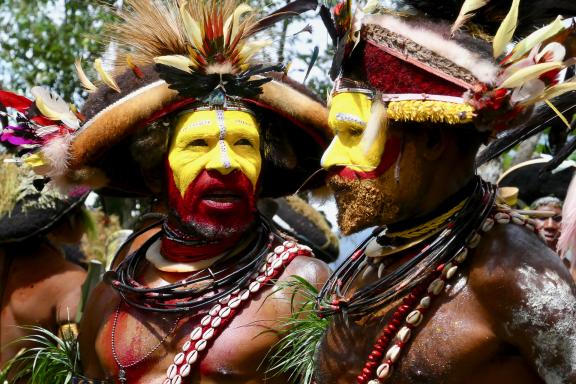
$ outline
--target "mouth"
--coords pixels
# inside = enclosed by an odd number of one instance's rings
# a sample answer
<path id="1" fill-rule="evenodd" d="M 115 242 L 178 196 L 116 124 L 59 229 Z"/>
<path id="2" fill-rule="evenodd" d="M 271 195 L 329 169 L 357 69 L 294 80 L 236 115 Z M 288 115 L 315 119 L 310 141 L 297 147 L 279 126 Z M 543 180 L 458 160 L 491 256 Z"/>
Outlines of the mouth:
<path id="1" fill-rule="evenodd" d="M 209 207 L 216 209 L 224 210 L 229 209 L 233 209 L 237 207 L 244 202 L 245 198 L 244 194 L 238 191 L 226 189 L 222 189 L 220 190 L 212 190 L 208 191 L 202 195 L 201 200 L 203 204 Z"/>

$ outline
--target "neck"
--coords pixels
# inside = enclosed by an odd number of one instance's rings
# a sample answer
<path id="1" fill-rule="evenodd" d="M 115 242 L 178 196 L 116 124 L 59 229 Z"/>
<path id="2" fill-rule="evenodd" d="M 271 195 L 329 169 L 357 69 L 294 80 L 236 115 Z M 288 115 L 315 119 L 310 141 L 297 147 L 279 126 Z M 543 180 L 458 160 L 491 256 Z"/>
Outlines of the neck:
<path id="1" fill-rule="evenodd" d="M 192 234 L 184 231 L 177 224 L 167 220 L 163 226 L 163 233 L 160 251 L 164 258 L 171 261 L 181 263 L 193 263 L 214 258 L 224 253 L 233 249 L 239 242 L 244 233 L 235 234 L 226 238 L 212 239 L 207 238 L 197 233 Z"/>

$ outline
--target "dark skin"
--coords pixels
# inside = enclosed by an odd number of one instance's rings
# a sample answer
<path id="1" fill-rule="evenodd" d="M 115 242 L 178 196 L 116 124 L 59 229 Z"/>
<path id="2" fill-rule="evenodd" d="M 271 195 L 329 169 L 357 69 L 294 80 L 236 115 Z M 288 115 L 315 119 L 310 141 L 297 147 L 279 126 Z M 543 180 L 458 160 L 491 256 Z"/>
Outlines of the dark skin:
<path id="1" fill-rule="evenodd" d="M 78 242 L 83 232 L 82 225 L 71 225 L 78 222 L 65 221 L 50 232 L 46 238 L 29 240 L 19 245 L 11 246 L 8 254 L 4 251 L 0 252 L 1 262 L 7 257 L 11 258 L 9 278 L 4 286 L 4 296 L 2 300 L 1 325 L 0 357 L 1 367 L 21 349 L 28 346 L 21 343 L 11 343 L 19 338 L 29 335 L 30 332 L 19 327 L 33 325 L 42 327 L 56 334 L 60 325 L 74 321 L 81 293 L 81 286 L 84 281 L 86 273 L 81 267 L 65 260 L 63 252 L 59 247 L 61 244 Z M 38 244 L 31 247 L 30 243 Z"/>
<path id="2" fill-rule="evenodd" d="M 497 224 L 492 231 L 483 236 L 481 243 L 451 282 L 449 288 L 436 299 L 404 350 L 388 383 L 536 383 L 551 382 L 576 383 L 576 286 L 558 257 L 533 234 L 518 226 Z M 418 174 L 420 182 L 413 186 L 422 192 L 420 200 L 403 200 L 401 192 L 396 195 L 399 215 L 395 221 L 417 216 L 431 210 L 464 185 L 474 173 L 474 149 L 464 153 L 456 146 L 455 138 L 448 130 L 441 133 L 423 129 L 420 133 L 412 132 L 405 137 L 417 150 L 405 152 L 400 164 L 400 173 Z M 321 344 L 318 355 L 317 383 L 354 383 L 361 371 L 375 341 L 396 306 L 391 306 L 369 321 L 362 319 L 351 320 L 348 328 L 341 317 L 335 318 Z M 354 287 L 360 287 L 378 278 L 374 273 L 354 282 Z M 372 225 L 380 225 L 390 223 L 376 220 Z M 393 129 L 392 134 L 404 134 Z"/>
<path id="3" fill-rule="evenodd" d="M 275 287 L 265 289 L 236 316 L 209 348 L 208 353 L 191 374 L 191 383 L 286 383 L 287 377 L 265 378 L 265 368 L 259 367 L 269 350 L 279 339 L 277 333 L 265 331 L 280 328 L 278 320 L 291 314 L 290 301 L 292 293 L 286 290 L 274 293 Z M 108 285 L 101 283 L 93 292 L 81 324 L 80 343 L 84 374 L 91 378 L 106 378 L 110 373 L 117 375 L 118 369 L 111 352 L 111 331 L 115 311 L 120 299 L 116 292 Z M 174 327 L 176 316 L 152 315 L 122 306 L 117 327 L 116 348 L 123 364 L 138 360 L 155 346 Z M 128 382 L 150 383 L 163 382 L 167 368 L 205 312 L 185 316 L 157 350 L 144 361 L 126 371 L 134 378 Z M 307 257 L 296 257 L 282 274 L 278 281 L 286 281 L 292 275 L 300 275 L 319 287 L 327 279 L 329 271 L 323 262 Z M 145 267 L 144 280 L 148 285 L 155 286 L 184 278 L 185 274 L 159 273 L 152 265 Z M 136 249 L 152 234 L 153 230 L 136 239 L 130 250 Z"/>

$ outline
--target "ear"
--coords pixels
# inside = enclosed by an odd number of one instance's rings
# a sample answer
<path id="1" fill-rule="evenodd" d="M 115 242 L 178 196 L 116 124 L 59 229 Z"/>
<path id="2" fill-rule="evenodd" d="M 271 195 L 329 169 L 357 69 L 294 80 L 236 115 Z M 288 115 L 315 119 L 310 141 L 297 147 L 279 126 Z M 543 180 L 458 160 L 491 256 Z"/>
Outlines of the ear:
<path id="1" fill-rule="evenodd" d="M 431 161 L 439 159 L 444 153 L 447 147 L 449 138 L 445 131 L 436 125 L 432 125 L 421 128 L 423 132 L 424 131 L 422 147 L 422 156 L 427 160 L 431 160 Z"/>

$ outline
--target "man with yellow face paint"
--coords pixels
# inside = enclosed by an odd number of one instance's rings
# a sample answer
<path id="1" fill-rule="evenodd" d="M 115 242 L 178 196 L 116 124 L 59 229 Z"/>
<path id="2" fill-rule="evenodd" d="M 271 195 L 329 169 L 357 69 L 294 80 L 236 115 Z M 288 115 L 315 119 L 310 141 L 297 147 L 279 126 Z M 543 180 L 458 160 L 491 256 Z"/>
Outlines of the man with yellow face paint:
<path id="1" fill-rule="evenodd" d="M 98 89 L 81 73 L 85 85 L 92 91 L 82 111 L 87 120 L 76 130 L 62 123 L 59 131 L 41 139 L 40 152 L 27 159 L 37 172 L 63 183 L 90 185 L 104 193 L 128 196 L 154 196 L 160 201 L 149 225 L 136 232 L 124 246 L 125 256 L 120 256 L 89 298 L 79 329 L 80 363 L 72 362 L 75 383 L 287 383 L 291 371 L 275 376 L 267 373 L 261 364 L 284 330 L 279 320 L 292 316 L 292 289 L 283 289 L 292 275 L 299 275 L 318 288 L 328 276 L 328 266 L 313 257 L 311 250 L 283 232 L 257 210 L 257 198 L 286 196 L 295 192 L 318 167 L 321 155 L 331 136 L 327 124 L 327 110 L 319 99 L 283 73 L 281 66 L 252 65 L 250 58 L 264 43 L 250 39 L 267 24 L 316 7 L 311 1 L 297 0 L 262 22 L 248 5 L 210 0 L 189 2 L 145 0 L 127 0 L 119 22 L 110 26 L 112 42 L 117 49 L 116 76 L 106 74 L 99 63 L 95 64 L 105 82 Z"/>
<path id="2" fill-rule="evenodd" d="M 545 74 L 547 52 L 559 49 L 558 61 L 564 60 L 563 36 L 571 34 L 558 23 L 559 36 L 553 37 L 550 27 L 541 45 L 526 49 L 542 31 L 536 32 L 504 58 L 505 36 L 516 24 L 519 1 L 490 4 L 489 15 L 475 8 L 481 15 L 473 21 L 504 20 L 492 47 L 478 38 L 490 30 L 475 24 L 474 35 L 459 31 L 464 19 L 471 16 L 468 0 L 452 30 L 448 24 L 424 19 L 426 14 L 441 19 L 450 6 L 430 1 L 407 1 L 414 6 L 407 13 L 390 10 L 381 15 L 366 15 L 349 8 L 351 2 L 342 2 L 334 8 L 335 25 L 328 25 L 338 46 L 331 74 L 338 75 L 331 97 L 329 123 L 335 137 L 321 159 L 337 202 L 339 227 L 346 234 L 374 226 L 373 231 L 328 280 L 317 297 L 317 316 L 328 319 L 326 331 L 314 341 L 307 336 L 305 342 L 313 344 L 315 364 L 310 375 L 317 384 L 448 383 L 576 383 L 576 286 L 557 256 L 539 239 L 535 221 L 495 201 L 496 187 L 475 175 L 476 155 L 480 144 L 504 130 L 513 128 L 530 118 L 534 102 L 561 88 L 557 72 Z M 489 147 L 491 155 L 518 142 L 553 113 L 542 108 L 529 124 Z M 287 356 L 285 364 L 289 366 L 307 358 Z M 523 0 L 529 6 L 521 14 L 525 23 L 528 9 L 542 4 Z M 574 107 L 569 96 L 557 102 Z M 291 345 L 300 345 L 305 340 L 290 340 Z M 539 54 L 539 60 L 527 59 Z"/>

